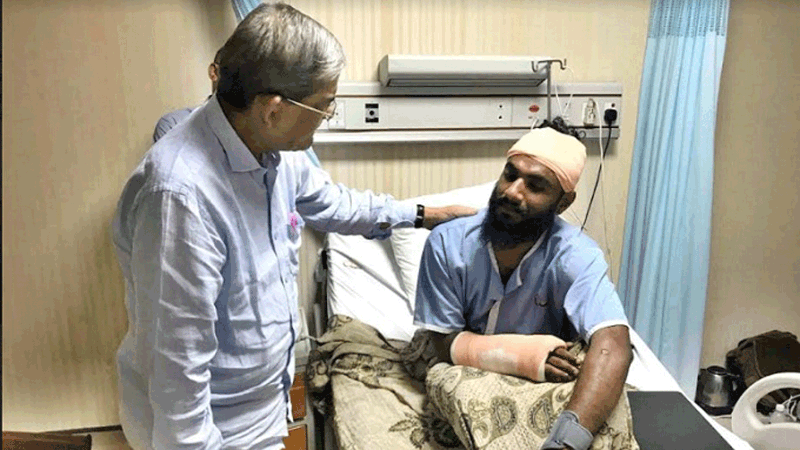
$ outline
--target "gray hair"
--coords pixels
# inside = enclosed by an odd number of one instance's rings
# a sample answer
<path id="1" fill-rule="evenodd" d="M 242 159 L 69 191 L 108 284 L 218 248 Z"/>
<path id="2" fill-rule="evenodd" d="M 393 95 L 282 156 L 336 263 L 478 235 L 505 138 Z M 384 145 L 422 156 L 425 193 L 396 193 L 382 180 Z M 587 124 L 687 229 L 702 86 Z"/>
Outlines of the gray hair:
<path id="1" fill-rule="evenodd" d="M 244 18 L 220 51 L 220 78 L 216 95 L 236 109 L 245 109 L 251 105 L 256 96 L 266 94 L 278 94 L 296 101 L 300 101 L 337 80 L 346 63 L 343 48 L 332 33 L 316 21 L 289 5 L 281 3 L 259 5 Z"/>

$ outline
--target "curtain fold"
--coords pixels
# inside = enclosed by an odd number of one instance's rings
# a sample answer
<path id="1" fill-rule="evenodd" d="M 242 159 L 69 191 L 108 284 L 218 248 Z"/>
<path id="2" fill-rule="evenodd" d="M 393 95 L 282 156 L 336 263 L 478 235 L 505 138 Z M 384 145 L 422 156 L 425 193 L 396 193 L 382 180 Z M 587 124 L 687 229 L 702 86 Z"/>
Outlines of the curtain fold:
<path id="1" fill-rule="evenodd" d="M 236 18 L 239 22 L 262 2 L 261 0 L 231 0 L 232 5 Z M 308 148 L 305 152 L 306 155 L 316 167 L 321 167 L 321 164 L 313 148 Z"/>
<path id="2" fill-rule="evenodd" d="M 713 185 L 714 135 L 719 84 L 726 40 L 729 0 L 652 0 L 649 27 L 641 85 L 636 132 L 625 223 L 625 235 L 618 287 L 624 306 L 632 325 L 653 350 L 690 398 L 694 396 L 702 344 L 709 261 Z"/>

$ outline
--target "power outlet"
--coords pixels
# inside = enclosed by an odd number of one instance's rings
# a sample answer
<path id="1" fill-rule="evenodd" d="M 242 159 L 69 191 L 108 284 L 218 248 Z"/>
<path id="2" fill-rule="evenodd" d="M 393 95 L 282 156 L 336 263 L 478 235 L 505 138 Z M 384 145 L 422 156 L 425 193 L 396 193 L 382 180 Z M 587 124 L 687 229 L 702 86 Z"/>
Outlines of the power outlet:
<path id="1" fill-rule="evenodd" d="M 583 105 L 582 110 L 582 121 L 585 126 L 595 126 L 597 123 L 597 105 L 595 101 L 590 97 Z"/>
<path id="2" fill-rule="evenodd" d="M 337 100 L 337 105 L 332 117 L 327 121 L 327 125 L 328 129 L 346 129 L 345 113 L 346 109 L 346 102 L 343 100 Z"/>
<path id="3" fill-rule="evenodd" d="M 616 102 L 604 102 L 602 110 L 601 120 L 603 120 L 603 125 L 609 125 L 605 121 L 606 111 L 610 109 L 616 111 L 616 117 L 610 123 L 610 125 L 614 125 L 617 123 L 619 115 L 619 109 Z"/>
<path id="4" fill-rule="evenodd" d="M 379 103 L 365 103 L 365 107 L 364 116 L 365 123 L 375 123 L 375 124 L 379 123 Z"/>

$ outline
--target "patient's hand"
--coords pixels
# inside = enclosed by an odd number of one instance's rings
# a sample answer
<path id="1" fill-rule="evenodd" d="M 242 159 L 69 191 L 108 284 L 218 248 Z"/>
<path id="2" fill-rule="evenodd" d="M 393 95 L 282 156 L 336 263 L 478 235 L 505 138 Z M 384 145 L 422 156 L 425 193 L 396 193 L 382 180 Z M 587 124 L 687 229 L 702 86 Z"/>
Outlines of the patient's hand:
<path id="1" fill-rule="evenodd" d="M 459 205 L 450 205 L 452 206 L 438 207 L 425 207 L 423 219 L 423 227 L 429 230 L 433 229 L 436 225 L 459 217 L 473 215 L 477 213 L 477 210 L 473 208 Z"/>
<path id="2" fill-rule="evenodd" d="M 545 379 L 549 382 L 566 382 L 573 381 L 579 374 L 580 363 L 575 356 L 568 352 L 566 348 L 559 347 L 550 352 L 545 364 Z"/>

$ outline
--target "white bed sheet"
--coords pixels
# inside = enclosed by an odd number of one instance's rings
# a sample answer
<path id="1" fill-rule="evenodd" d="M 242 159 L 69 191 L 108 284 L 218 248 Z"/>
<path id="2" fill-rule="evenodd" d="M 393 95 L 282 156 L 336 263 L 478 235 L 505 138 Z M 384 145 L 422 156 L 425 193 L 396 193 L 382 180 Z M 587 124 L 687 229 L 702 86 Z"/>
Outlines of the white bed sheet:
<path id="1" fill-rule="evenodd" d="M 391 241 L 369 240 L 359 236 L 346 236 L 329 233 L 326 243 L 328 255 L 328 286 L 327 293 L 329 314 L 344 314 L 371 325 L 388 338 L 409 341 L 417 329 L 413 324 L 413 304 L 404 285 L 400 267 L 395 260 Z M 679 391 L 686 397 L 675 380 L 635 330 L 631 330 L 631 340 L 634 347 L 634 358 L 625 382 L 643 391 Z M 735 450 L 753 450 L 749 444 L 718 423 L 687 397 L 690 402 Z M 464 190 L 450 191 L 458 193 Z"/>

